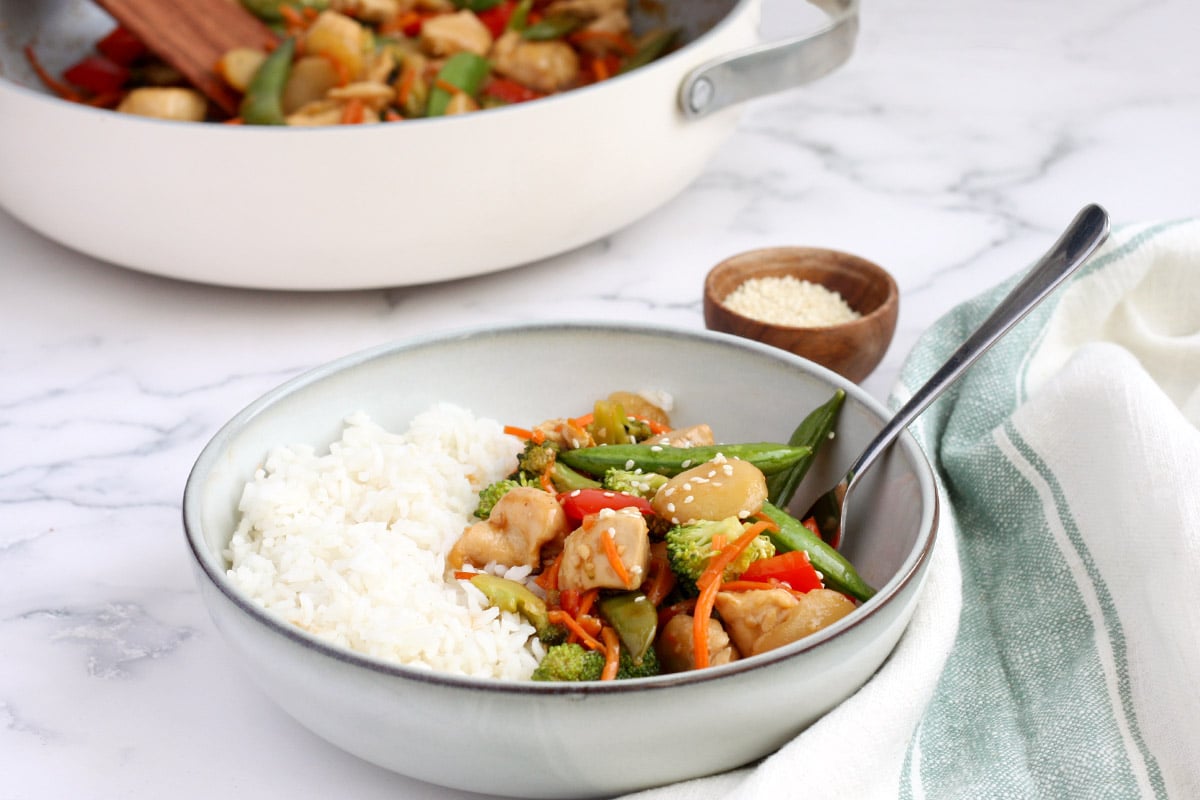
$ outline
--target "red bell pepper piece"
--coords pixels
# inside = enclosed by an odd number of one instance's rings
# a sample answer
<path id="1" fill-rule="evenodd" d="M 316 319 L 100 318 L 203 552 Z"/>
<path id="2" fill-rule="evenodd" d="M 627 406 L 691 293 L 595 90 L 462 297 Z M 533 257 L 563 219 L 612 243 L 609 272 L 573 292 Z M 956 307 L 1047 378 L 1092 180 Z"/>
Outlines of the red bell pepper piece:
<path id="1" fill-rule="evenodd" d="M 559 494 L 557 498 L 568 518 L 578 521 L 589 515 L 597 513 L 605 509 L 619 509 L 631 507 L 636 508 L 647 516 L 654 513 L 648 501 L 638 496 L 601 489 L 578 489 Z"/>
<path id="2" fill-rule="evenodd" d="M 148 53 L 147 47 L 134 35 L 128 29 L 118 26 L 95 44 L 96 50 L 117 65 L 129 66 L 135 61 Z"/>
<path id="3" fill-rule="evenodd" d="M 537 99 L 546 95 L 510 79 L 492 77 L 483 88 L 483 94 L 491 96 L 508 103 L 519 103 Z"/>
<path id="4" fill-rule="evenodd" d="M 103 56 L 87 56 L 64 71 L 63 78 L 69 83 L 97 95 L 110 94 L 120 91 L 128 80 L 130 72 L 128 68 L 120 65 Z"/>
<path id="5" fill-rule="evenodd" d="M 515 0 L 506 0 L 484 11 L 476 12 L 476 16 L 488 29 L 494 38 L 499 38 L 505 31 L 517 4 Z"/>
<path id="6" fill-rule="evenodd" d="M 802 550 L 796 550 L 783 553 L 769 558 L 753 561 L 739 578 L 749 581 L 764 581 L 777 580 L 787 584 L 796 591 L 805 592 L 824 587 L 819 573 L 812 565 L 806 552 Z"/>

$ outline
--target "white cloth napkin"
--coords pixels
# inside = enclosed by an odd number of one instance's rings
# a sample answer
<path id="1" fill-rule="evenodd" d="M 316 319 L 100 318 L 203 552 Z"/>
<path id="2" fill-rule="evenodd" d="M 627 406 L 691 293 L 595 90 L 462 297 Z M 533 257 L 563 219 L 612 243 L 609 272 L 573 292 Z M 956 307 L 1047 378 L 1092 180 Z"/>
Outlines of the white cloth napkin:
<path id="1" fill-rule="evenodd" d="M 944 515 L 928 585 L 915 617 L 891 658 L 866 687 L 756 767 L 638 793 L 637 800 L 698 800 L 710 798 L 1200 798 L 1200 219 L 1122 227 L 1068 285 L 1047 300 L 979 362 L 912 427 L 940 476 Z M 910 356 L 891 400 L 898 407 L 977 325 L 1010 287 L 1005 284 L 955 309 L 925 334 Z"/>

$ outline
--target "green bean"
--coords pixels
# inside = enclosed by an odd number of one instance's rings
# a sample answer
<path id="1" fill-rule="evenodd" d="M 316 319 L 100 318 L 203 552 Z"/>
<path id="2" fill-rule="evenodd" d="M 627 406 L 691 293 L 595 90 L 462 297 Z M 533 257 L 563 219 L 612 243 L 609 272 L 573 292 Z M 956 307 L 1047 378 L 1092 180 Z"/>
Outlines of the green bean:
<path id="1" fill-rule="evenodd" d="M 730 459 L 737 458 L 754 464 L 768 477 L 786 471 L 811 453 L 810 447 L 799 447 L 776 443 L 752 443 L 679 447 L 643 443 L 641 444 L 611 445 L 568 450 L 559 454 L 557 459 L 578 470 L 600 476 L 610 469 L 640 470 L 671 476 L 711 460 L 719 454 Z"/>
<path id="2" fill-rule="evenodd" d="M 784 509 L 790 502 L 798 486 L 812 464 L 820 447 L 832 437 L 834 428 L 845 398 L 845 390 L 838 389 L 831 399 L 811 412 L 794 431 L 788 443 L 795 446 L 808 446 L 812 452 L 806 457 L 800 460 L 789 470 L 772 477 L 768 482 L 769 497 L 772 502 Z"/>
<path id="3" fill-rule="evenodd" d="M 244 124 L 257 125 L 286 125 L 286 118 L 283 110 L 282 99 L 283 91 L 291 71 L 292 61 L 295 50 L 295 38 L 288 38 L 283 41 L 265 60 L 256 72 L 245 93 L 240 108 L 240 115 Z"/>
<path id="4" fill-rule="evenodd" d="M 778 526 L 778 531 L 765 531 L 779 552 L 802 550 L 808 554 L 810 562 L 822 575 L 826 587 L 848 594 L 862 601 L 866 601 L 875 594 L 876 590 L 866 583 L 853 566 L 845 557 L 784 510 L 768 502 L 763 505 L 761 512 Z"/>
<path id="5" fill-rule="evenodd" d="M 582 20 L 567 16 L 548 17 L 526 27 L 521 33 L 523 38 L 530 41 L 543 41 L 560 39 L 570 34 L 582 26 Z"/>

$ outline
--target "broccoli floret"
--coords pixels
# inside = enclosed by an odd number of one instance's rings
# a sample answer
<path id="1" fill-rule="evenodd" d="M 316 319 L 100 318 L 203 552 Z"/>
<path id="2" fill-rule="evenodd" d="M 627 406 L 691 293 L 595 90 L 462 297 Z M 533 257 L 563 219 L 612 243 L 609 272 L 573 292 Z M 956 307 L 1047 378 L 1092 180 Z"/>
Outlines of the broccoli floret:
<path id="1" fill-rule="evenodd" d="M 479 503 L 473 515 L 480 519 L 487 519 L 496 503 L 510 490 L 524 485 L 519 479 L 507 478 L 495 482 L 487 486 L 479 494 Z"/>
<path id="2" fill-rule="evenodd" d="M 666 533 L 668 559 L 681 591 L 690 596 L 698 593 L 696 582 L 707 567 L 714 553 L 712 545 L 714 536 L 723 535 L 728 545 L 744 534 L 744 526 L 736 517 L 730 517 L 720 521 L 702 520 L 674 527 Z M 752 561 L 773 556 L 776 550 L 767 535 L 758 535 L 723 572 L 723 580 L 733 580 L 743 572 Z"/>
<path id="3" fill-rule="evenodd" d="M 655 494 L 670 478 L 657 473 L 638 470 L 610 469 L 605 474 L 603 480 L 603 488 L 610 490 L 634 495 L 649 499 L 653 498 Z"/>
<path id="4" fill-rule="evenodd" d="M 564 643 L 550 647 L 532 675 L 534 681 L 600 681 L 606 659 L 601 651 L 589 650 L 581 645 L 573 643 Z M 660 667 L 655 650 L 651 647 L 636 665 L 628 652 L 622 649 L 616 680 L 654 676 L 660 673 Z"/>
<path id="5" fill-rule="evenodd" d="M 531 676 L 534 681 L 591 681 L 600 679 L 604 665 L 604 654 L 598 651 L 589 650 L 581 645 L 573 643 L 565 643 L 550 647 Z"/>
<path id="6" fill-rule="evenodd" d="M 557 454 L 559 449 L 557 445 L 550 441 L 545 441 L 538 444 L 531 439 L 526 442 L 524 451 L 518 457 L 518 470 L 528 476 L 535 478 L 543 474 L 556 463 Z"/>
<path id="7" fill-rule="evenodd" d="M 640 663 L 635 664 L 630 654 L 623 648 L 621 652 L 618 672 L 615 678 L 619 680 L 646 677 L 660 674 L 660 666 L 655 649 L 651 647 L 645 653 Z"/>
<path id="8" fill-rule="evenodd" d="M 564 625 L 557 623 L 549 623 L 537 628 L 537 635 L 539 640 L 545 645 L 549 647 L 563 644 L 570 635 L 569 629 Z"/>

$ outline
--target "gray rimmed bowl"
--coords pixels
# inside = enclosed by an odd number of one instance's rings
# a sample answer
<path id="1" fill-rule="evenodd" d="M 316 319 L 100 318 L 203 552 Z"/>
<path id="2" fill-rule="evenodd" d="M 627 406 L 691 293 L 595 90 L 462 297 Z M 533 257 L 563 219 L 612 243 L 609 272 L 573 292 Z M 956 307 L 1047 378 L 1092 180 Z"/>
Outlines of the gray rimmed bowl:
<path id="1" fill-rule="evenodd" d="M 416 413 L 444 400 L 505 423 L 525 425 L 586 407 L 615 389 L 663 389 L 674 395 L 676 423 L 710 422 L 720 442 L 786 440 L 801 418 L 840 387 L 848 393 L 836 438 L 821 452 L 792 508 L 803 510 L 814 495 L 833 482 L 890 415 L 885 408 L 853 383 L 815 364 L 767 346 L 719 333 L 612 324 L 541 324 L 469 330 L 405 341 L 348 356 L 292 380 L 254 402 L 223 427 L 201 453 L 186 483 L 183 506 L 184 527 L 200 592 L 216 625 L 261 688 L 296 720 L 333 744 L 378 765 L 422 780 L 465 790 L 515 796 L 568 798 L 609 795 L 723 771 L 769 754 L 864 685 L 889 654 L 908 623 L 924 582 L 939 512 L 931 467 L 913 438 L 906 434 L 867 479 L 855 509 L 858 526 L 846 553 L 879 594 L 830 628 L 784 648 L 708 670 L 621 682 L 564 685 L 468 678 L 391 664 L 326 643 L 262 611 L 231 585 L 222 553 L 236 525 L 239 494 L 270 449 L 283 444 L 327 445 L 339 436 L 344 417 L 361 410 L 388 429 L 402 430 Z M 747 708 L 769 708 L 736 736 L 714 735 L 712 721 L 736 718 Z M 461 750 L 465 739 L 473 742 L 469 756 Z M 638 724 L 651 715 L 656 725 Z"/>

